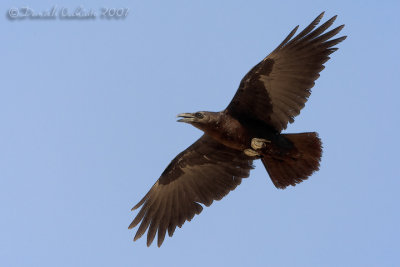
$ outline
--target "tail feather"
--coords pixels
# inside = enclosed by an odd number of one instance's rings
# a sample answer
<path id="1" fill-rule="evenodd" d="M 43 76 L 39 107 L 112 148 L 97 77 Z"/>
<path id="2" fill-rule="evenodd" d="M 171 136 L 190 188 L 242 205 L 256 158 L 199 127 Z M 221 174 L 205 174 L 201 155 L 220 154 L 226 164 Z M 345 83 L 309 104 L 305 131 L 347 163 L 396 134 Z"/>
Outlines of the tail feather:
<path id="1" fill-rule="evenodd" d="M 287 134 L 282 135 L 293 143 L 294 147 L 290 152 L 283 156 L 274 156 L 270 154 L 265 154 L 262 161 L 272 181 L 277 188 L 283 189 L 290 185 L 294 186 L 306 179 L 315 171 L 319 170 L 320 161 L 322 154 L 322 145 L 317 133 L 315 132 L 307 132 L 309 133 Z"/>

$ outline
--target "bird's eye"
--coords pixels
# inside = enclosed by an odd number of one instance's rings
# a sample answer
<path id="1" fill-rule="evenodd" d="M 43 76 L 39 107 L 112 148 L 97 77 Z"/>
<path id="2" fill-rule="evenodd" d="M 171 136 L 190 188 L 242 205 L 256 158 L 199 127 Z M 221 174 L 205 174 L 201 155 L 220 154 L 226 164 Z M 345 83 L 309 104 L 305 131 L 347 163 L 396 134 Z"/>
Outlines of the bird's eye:
<path id="1" fill-rule="evenodd" d="M 195 117 L 201 119 L 205 116 L 201 113 L 199 112 L 197 112 L 196 114 L 195 112 Z"/>

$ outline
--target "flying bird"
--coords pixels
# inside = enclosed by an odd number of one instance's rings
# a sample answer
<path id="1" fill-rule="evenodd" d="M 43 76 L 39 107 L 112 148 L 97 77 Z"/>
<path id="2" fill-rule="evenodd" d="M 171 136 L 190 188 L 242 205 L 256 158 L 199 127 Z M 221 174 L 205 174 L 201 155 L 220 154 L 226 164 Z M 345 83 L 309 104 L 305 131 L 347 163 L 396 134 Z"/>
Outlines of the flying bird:
<path id="1" fill-rule="evenodd" d="M 294 186 L 306 179 L 314 172 L 318 170 L 322 152 L 321 142 L 316 132 L 311 132 L 292 134 L 281 134 L 287 125 L 294 122 L 294 117 L 300 113 L 311 93 L 311 89 L 331 54 L 337 50 L 334 46 L 344 40 L 347 36 L 331 39 L 342 30 L 344 24 L 328 31 L 335 20 L 336 15 L 315 29 L 325 13 L 321 13 L 311 24 L 293 38 L 299 26 L 293 29 L 277 48 L 247 73 L 241 81 L 238 90 L 225 110 L 218 112 L 209 112 L 205 111 L 179 114 L 179 122 L 185 122 L 205 132 L 198 140 L 174 158 L 148 192 L 132 210 L 141 208 L 129 227 L 130 229 L 141 223 L 134 238 L 134 242 L 148 230 L 146 246 L 150 246 L 158 231 L 158 247 L 163 243 L 166 233 L 171 237 L 177 226 L 181 227 L 185 221 L 190 221 L 196 214 L 200 214 L 204 205 L 208 207 L 215 200 L 221 199 L 240 184 L 242 179 L 248 177 L 254 161 L 260 158 L 274 185 L 278 188 L 283 189 L 290 185 Z"/>

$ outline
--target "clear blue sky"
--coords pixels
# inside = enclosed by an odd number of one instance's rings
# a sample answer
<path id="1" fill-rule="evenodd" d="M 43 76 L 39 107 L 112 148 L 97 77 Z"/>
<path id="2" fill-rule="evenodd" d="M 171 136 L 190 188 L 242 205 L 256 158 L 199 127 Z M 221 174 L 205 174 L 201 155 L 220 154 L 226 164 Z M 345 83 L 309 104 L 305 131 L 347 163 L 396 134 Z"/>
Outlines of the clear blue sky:
<path id="1" fill-rule="evenodd" d="M 400 234 L 399 195 L 400 182 L 399 161 L 400 35 L 399 1 L 391 1 L 246 1 L 6 1 L 0 3 L 1 54 L 0 125 L 0 266 L 336 266 L 397 266 Z M 277 46 L 295 25 L 306 26 L 324 9 L 327 18 L 338 14 L 336 25 L 347 24 L 342 33 L 349 37 L 332 56 L 321 75 L 306 106 L 287 132 L 318 131 L 324 145 L 321 170 L 304 183 L 284 191 L 275 189 L 261 163 L 241 185 L 221 201 L 216 202 L 176 232 L 173 238 L 166 238 L 162 247 L 146 247 L 145 238 L 133 243 L 134 232 L 126 229 L 136 213 L 129 211 L 148 190 L 171 160 L 201 135 L 200 130 L 176 122 L 175 114 L 200 110 L 222 110 L 229 102 L 246 72 Z M 98 19 L 85 21 L 41 20 L 9 21 L 5 15 L 9 8 L 27 5 L 36 10 L 50 9 L 53 5 L 74 9 L 80 5 L 97 10 L 103 7 L 126 7 L 131 10 L 125 20 Z"/>

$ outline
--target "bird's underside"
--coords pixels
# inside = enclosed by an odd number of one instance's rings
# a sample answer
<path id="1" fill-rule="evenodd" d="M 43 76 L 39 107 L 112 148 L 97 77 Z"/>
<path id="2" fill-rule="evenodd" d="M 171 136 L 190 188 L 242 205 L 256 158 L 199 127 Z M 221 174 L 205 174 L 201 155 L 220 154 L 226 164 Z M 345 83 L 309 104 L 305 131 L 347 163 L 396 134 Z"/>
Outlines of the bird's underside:
<path id="1" fill-rule="evenodd" d="M 314 172 L 318 170 L 322 152 L 322 145 L 317 133 L 313 132 L 293 134 L 280 134 L 286 128 L 288 123 L 292 123 L 306 103 L 312 88 L 330 54 L 337 50 L 334 46 L 344 40 L 346 36 L 332 39 L 345 25 L 340 26 L 328 31 L 336 18 L 335 16 L 316 28 L 324 13 L 321 13 L 311 24 L 294 37 L 297 27 L 291 32 L 278 47 L 244 76 L 234 97 L 226 109 L 220 112 L 181 113 L 179 121 L 188 123 L 203 131 L 204 135 L 188 148 L 175 157 L 148 192 L 132 210 L 141 209 L 129 227 L 130 229 L 140 224 L 134 239 L 138 239 L 147 231 L 147 245 L 150 245 L 158 232 L 158 247 L 163 243 L 166 233 L 171 237 L 177 226 L 180 227 L 202 211 L 203 205 L 210 206 L 214 200 L 220 200 L 239 185 L 242 179 L 248 177 L 254 160 L 261 159 L 274 185 L 282 189 L 290 185 L 294 186 L 306 179 Z"/>

